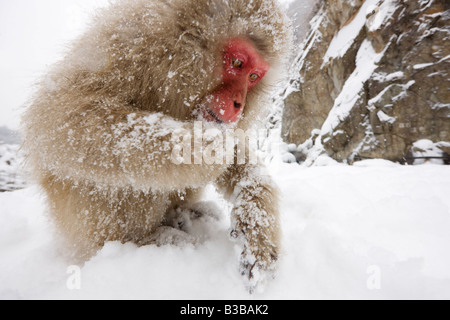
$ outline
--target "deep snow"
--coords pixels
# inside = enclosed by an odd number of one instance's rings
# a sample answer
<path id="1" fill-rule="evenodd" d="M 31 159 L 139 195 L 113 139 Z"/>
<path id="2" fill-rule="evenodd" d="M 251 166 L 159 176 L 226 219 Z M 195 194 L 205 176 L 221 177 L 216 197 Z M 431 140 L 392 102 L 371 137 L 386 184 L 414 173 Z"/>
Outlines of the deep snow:
<path id="1" fill-rule="evenodd" d="M 208 215 L 193 222 L 189 229 L 200 239 L 196 245 L 192 245 L 138 248 L 131 244 L 110 243 L 80 270 L 81 290 L 68 290 L 67 283 L 73 275 L 67 273 L 69 265 L 53 238 L 51 224 L 46 217 L 43 200 L 35 188 L 0 194 L 0 299 L 32 298 L 71 299 L 91 298 L 200 299 L 273 299 L 352 298 L 362 299 L 397 298 L 450 298 L 450 170 L 448 166 L 431 165 L 401 166 L 381 160 L 359 162 L 356 166 L 336 165 L 321 167 L 306 167 L 295 164 L 273 163 L 271 170 L 282 191 L 282 215 L 284 251 L 277 278 L 267 284 L 264 289 L 249 297 L 238 271 L 239 248 L 228 240 L 228 206 L 215 195 L 212 189 L 207 200 L 215 200 L 215 205 L 209 203 L 204 207 L 221 215 L 218 220 Z"/>

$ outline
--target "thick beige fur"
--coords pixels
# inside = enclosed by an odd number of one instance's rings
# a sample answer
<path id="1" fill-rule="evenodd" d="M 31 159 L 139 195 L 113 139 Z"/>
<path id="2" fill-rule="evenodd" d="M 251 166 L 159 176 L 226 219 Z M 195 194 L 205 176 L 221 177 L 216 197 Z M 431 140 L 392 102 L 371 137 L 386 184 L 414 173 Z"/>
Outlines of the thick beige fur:
<path id="1" fill-rule="evenodd" d="M 272 67 L 267 77 L 249 94 L 244 116 L 237 128 L 245 129 L 261 124 L 264 118 L 268 91 L 278 73 L 290 41 L 285 18 L 273 0 L 137 0 L 116 2 L 98 13 L 87 32 L 73 43 L 65 58 L 54 66 L 39 84 L 31 105 L 23 116 L 24 146 L 30 170 L 47 195 L 50 211 L 58 230 L 76 257 L 85 261 L 108 241 L 132 241 L 143 246 L 148 243 L 156 229 L 163 224 L 168 210 L 184 202 L 197 201 L 199 191 L 209 183 L 215 183 L 234 204 L 233 227 L 245 240 L 242 261 L 243 271 L 251 278 L 254 268 L 270 269 L 280 250 L 280 234 L 276 188 L 270 180 L 260 177 L 256 165 L 176 165 L 171 160 L 171 134 L 179 128 L 192 130 L 196 107 L 219 85 L 223 46 L 227 39 L 241 36 L 250 39 Z"/>

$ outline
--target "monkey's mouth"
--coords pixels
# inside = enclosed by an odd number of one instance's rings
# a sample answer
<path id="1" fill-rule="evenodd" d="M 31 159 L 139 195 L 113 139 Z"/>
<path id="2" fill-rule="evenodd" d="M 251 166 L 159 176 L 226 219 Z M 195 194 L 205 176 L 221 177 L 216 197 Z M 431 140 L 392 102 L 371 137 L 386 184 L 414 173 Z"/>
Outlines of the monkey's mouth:
<path id="1" fill-rule="evenodd" d="M 216 120 L 214 121 L 220 124 L 224 124 L 224 121 L 217 116 L 207 105 L 205 108 L 205 110 L 207 113 L 212 119 L 211 119 L 208 117 L 207 116 L 206 120 Z"/>

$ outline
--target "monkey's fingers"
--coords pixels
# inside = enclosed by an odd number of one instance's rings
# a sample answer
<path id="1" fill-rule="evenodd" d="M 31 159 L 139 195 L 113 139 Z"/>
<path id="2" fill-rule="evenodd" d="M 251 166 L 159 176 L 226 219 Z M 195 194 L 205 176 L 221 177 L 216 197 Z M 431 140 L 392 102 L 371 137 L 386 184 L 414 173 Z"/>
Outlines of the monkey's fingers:
<path id="1" fill-rule="evenodd" d="M 278 258 L 276 255 L 271 255 L 270 261 L 264 260 L 266 261 L 259 260 L 249 256 L 243 251 L 241 258 L 240 268 L 240 272 L 244 279 L 245 285 L 250 294 L 252 294 L 257 290 L 263 290 L 265 285 L 268 280 L 275 278 L 276 274 Z"/>

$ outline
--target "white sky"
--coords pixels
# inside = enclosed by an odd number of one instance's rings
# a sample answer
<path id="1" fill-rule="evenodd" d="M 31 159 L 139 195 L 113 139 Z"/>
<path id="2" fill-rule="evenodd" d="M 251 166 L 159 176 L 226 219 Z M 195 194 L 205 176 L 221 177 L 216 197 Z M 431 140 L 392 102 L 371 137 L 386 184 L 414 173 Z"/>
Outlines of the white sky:
<path id="1" fill-rule="evenodd" d="M 0 0 L 0 126 L 5 125 L 13 129 L 18 129 L 20 113 L 30 94 L 32 85 L 40 74 L 45 71 L 46 67 L 60 58 L 64 49 L 65 43 L 79 34 L 82 30 L 93 8 L 107 4 L 107 0 Z"/>
<path id="2" fill-rule="evenodd" d="M 0 0 L 0 126 L 7 126 L 12 129 L 17 129 L 19 125 L 20 114 L 30 95 L 32 85 L 39 75 L 45 71 L 46 67 L 61 57 L 66 43 L 82 32 L 92 10 L 98 7 L 106 5 L 109 0 Z M 281 2 L 288 3 L 293 0 L 280 0 Z"/>

